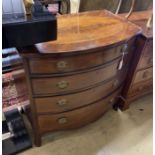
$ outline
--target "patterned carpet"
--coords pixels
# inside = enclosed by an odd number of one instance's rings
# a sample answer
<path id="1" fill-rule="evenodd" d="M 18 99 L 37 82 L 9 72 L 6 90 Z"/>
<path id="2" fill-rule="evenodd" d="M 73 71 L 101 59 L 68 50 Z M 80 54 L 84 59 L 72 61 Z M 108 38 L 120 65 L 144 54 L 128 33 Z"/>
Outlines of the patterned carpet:
<path id="1" fill-rule="evenodd" d="M 26 82 L 24 77 L 21 77 L 17 79 L 14 78 L 13 73 L 14 72 L 8 72 L 10 73 L 6 73 L 2 75 L 2 83 L 3 81 L 2 90 L 2 103 L 3 103 L 2 105 L 3 111 L 7 111 L 15 108 L 16 107 L 20 107 L 25 105 L 29 103 L 28 98 L 28 94 Z"/>
<path id="2" fill-rule="evenodd" d="M 19 55 L 18 51 L 14 48 L 9 48 L 11 49 L 6 49 L 2 51 L 2 72 L 3 70 L 2 79 L 2 105 L 3 111 L 7 111 L 24 105 L 29 103 L 28 100 L 28 93 L 25 75 L 24 71 L 21 57 Z"/>

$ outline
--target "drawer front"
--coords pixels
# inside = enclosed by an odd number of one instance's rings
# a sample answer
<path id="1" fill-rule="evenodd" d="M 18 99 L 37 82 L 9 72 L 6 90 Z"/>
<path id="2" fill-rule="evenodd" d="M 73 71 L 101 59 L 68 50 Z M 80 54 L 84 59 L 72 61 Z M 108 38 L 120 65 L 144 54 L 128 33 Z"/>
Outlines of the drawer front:
<path id="1" fill-rule="evenodd" d="M 142 95 L 146 93 L 152 92 L 153 90 L 153 81 L 151 78 L 150 80 L 140 83 L 132 85 L 129 91 L 128 95 L 129 97 Z"/>
<path id="2" fill-rule="evenodd" d="M 118 90 L 106 98 L 85 107 L 77 109 L 72 111 L 66 112 L 60 114 L 46 115 L 39 115 L 38 118 L 39 129 L 41 133 L 44 133 L 48 131 L 60 130 L 77 128 L 87 124 L 93 121 L 94 121 L 101 116 L 102 116 L 102 114 L 110 108 L 111 108 L 116 99 L 118 99 L 115 97 L 119 94 L 120 90 Z"/>
<path id="3" fill-rule="evenodd" d="M 153 76 L 153 68 L 152 67 L 144 70 L 142 70 L 137 72 L 135 76 L 135 78 L 133 82 L 134 84 L 140 82 L 145 81 L 152 78 Z"/>
<path id="4" fill-rule="evenodd" d="M 41 95 L 52 94 L 56 94 L 65 93 L 71 91 L 76 91 L 82 89 L 86 89 L 86 88 L 103 81 L 108 79 L 111 78 L 117 74 L 117 69 L 119 60 L 118 60 L 111 63 L 107 66 L 103 68 L 101 68 L 97 70 L 92 71 L 83 73 L 81 74 L 75 74 L 71 76 L 58 77 L 48 78 L 44 78 L 32 79 L 32 83 L 33 93 L 35 95 Z"/>
<path id="5" fill-rule="evenodd" d="M 148 67 L 153 66 L 153 42 L 154 41 L 151 40 L 147 41 L 145 46 L 142 52 L 142 55 L 138 65 L 138 69 L 140 69 Z"/>
<path id="6" fill-rule="evenodd" d="M 74 56 L 70 56 L 55 58 L 31 58 L 31 60 L 29 62 L 30 70 L 31 74 L 43 74 L 60 73 L 69 72 L 86 69 L 89 68 L 101 65 L 114 59 L 122 55 L 122 51 L 125 51 L 125 47 L 127 47 L 122 45 L 111 49 L 105 50 L 107 51 L 96 52 L 85 54 L 78 55 Z"/>
<path id="7" fill-rule="evenodd" d="M 144 57 L 146 57 L 152 55 L 153 51 L 153 40 L 148 40 L 144 48 L 142 53 Z"/>
<path id="8" fill-rule="evenodd" d="M 53 97 L 48 97 L 36 98 L 35 101 L 34 99 L 37 112 L 38 113 L 49 113 L 47 112 L 54 113 L 58 113 L 70 110 L 73 110 L 74 108 L 78 108 L 82 106 L 87 105 L 101 99 L 102 98 L 106 96 L 116 89 L 122 83 L 123 79 L 120 80 L 116 78 L 115 78 L 99 86 L 95 87 L 79 93 L 72 94 L 59 96 Z"/>
<path id="9" fill-rule="evenodd" d="M 151 53 L 149 56 L 145 57 L 143 56 L 140 60 L 138 65 L 138 69 L 141 69 L 146 68 L 152 66 L 153 66 L 153 52 L 151 56 Z"/>

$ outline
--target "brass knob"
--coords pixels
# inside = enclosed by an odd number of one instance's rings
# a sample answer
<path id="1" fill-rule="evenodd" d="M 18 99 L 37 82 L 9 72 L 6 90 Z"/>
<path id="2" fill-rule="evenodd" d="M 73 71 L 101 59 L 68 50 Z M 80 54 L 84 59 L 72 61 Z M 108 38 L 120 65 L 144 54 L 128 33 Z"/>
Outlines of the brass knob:
<path id="1" fill-rule="evenodd" d="M 68 87 L 69 83 L 66 81 L 61 81 L 57 83 L 57 87 L 61 89 L 64 89 Z"/>
<path id="2" fill-rule="evenodd" d="M 115 88 L 119 85 L 119 81 L 117 80 L 115 80 L 113 84 L 114 89 Z"/>
<path id="3" fill-rule="evenodd" d="M 67 118 L 65 117 L 61 117 L 63 118 L 59 118 L 58 121 L 59 124 L 63 124 L 67 123 Z"/>
<path id="4" fill-rule="evenodd" d="M 147 77 L 149 73 L 150 72 L 146 71 L 143 73 L 143 78 L 147 78 Z"/>
<path id="5" fill-rule="evenodd" d="M 122 48 L 121 49 L 121 53 L 128 54 L 128 44 L 124 44 Z"/>
<path id="6" fill-rule="evenodd" d="M 138 91 L 142 91 L 144 88 L 145 87 L 141 86 L 138 88 Z"/>
<path id="7" fill-rule="evenodd" d="M 148 60 L 148 64 L 152 64 L 153 62 L 153 58 L 151 58 Z"/>
<path id="8" fill-rule="evenodd" d="M 60 100 L 56 103 L 60 106 L 64 106 L 69 102 L 65 99 L 62 99 Z"/>
<path id="9" fill-rule="evenodd" d="M 114 102 L 115 98 L 112 98 L 112 100 L 111 98 L 109 102 L 112 103 Z"/>
<path id="10" fill-rule="evenodd" d="M 68 64 L 64 61 L 59 61 L 57 64 L 57 68 L 60 70 L 65 69 L 67 65 Z"/>

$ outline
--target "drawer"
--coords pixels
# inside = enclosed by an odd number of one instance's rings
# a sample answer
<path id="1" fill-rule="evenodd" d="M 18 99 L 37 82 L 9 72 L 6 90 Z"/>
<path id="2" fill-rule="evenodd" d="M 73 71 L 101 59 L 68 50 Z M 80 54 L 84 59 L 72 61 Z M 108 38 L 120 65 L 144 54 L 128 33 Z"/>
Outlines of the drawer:
<path id="1" fill-rule="evenodd" d="M 73 94 L 58 96 L 53 97 L 49 97 L 35 98 L 34 101 L 36 108 L 37 113 L 58 113 L 70 110 L 73 110 L 74 108 L 78 108 L 82 106 L 87 105 L 101 99 L 102 98 L 106 96 L 116 89 L 122 83 L 123 79 L 120 80 L 116 78 L 113 78 L 113 79 L 99 86 L 89 89 L 85 91 Z"/>
<path id="2" fill-rule="evenodd" d="M 102 68 L 96 70 L 83 73 L 79 74 L 75 74 L 71 76 L 56 77 L 46 78 L 42 78 L 32 79 L 32 83 L 33 93 L 35 95 L 42 95 L 55 94 L 66 93 L 70 93 L 73 91 L 79 91 L 83 89 L 85 89 L 94 85 L 95 84 L 102 82 L 110 78 L 111 78 L 117 74 L 117 70 L 119 59 L 118 60 L 113 62 Z"/>
<path id="3" fill-rule="evenodd" d="M 38 115 L 38 121 L 39 127 L 41 134 L 42 134 L 48 131 L 60 130 L 77 128 L 87 124 L 91 122 L 96 120 L 98 118 L 110 108 L 111 108 L 117 98 L 115 97 L 119 94 L 120 90 L 120 89 L 118 90 L 109 96 L 104 99 L 101 100 L 85 107 L 74 110 L 71 111 L 58 114 L 44 115 Z"/>
<path id="4" fill-rule="evenodd" d="M 152 40 L 148 40 L 146 43 L 142 53 L 144 57 L 146 57 L 152 55 L 153 51 L 153 40 L 151 39 Z"/>
<path id="5" fill-rule="evenodd" d="M 114 59 L 120 56 L 121 56 L 123 50 L 125 50 L 126 45 L 122 45 L 111 49 L 108 49 L 104 51 L 87 53 L 88 54 L 83 54 L 71 56 L 59 57 L 52 58 L 41 56 L 43 57 L 37 58 L 31 58 L 29 61 L 30 73 L 33 74 L 44 74 L 59 73 L 70 72 L 75 71 L 82 70 L 93 67 L 101 65 Z"/>
<path id="6" fill-rule="evenodd" d="M 132 85 L 129 91 L 128 95 L 129 97 L 133 96 L 137 96 L 145 94 L 153 91 L 153 79 L 149 79 L 151 80 L 148 80 L 144 82 Z"/>
<path id="7" fill-rule="evenodd" d="M 134 84 L 140 82 L 144 81 L 144 82 L 149 79 L 153 77 L 153 69 L 151 66 L 150 68 L 143 70 L 137 72 L 135 76 L 135 78 L 133 82 Z"/>
<path id="8" fill-rule="evenodd" d="M 141 58 L 138 65 L 138 69 L 146 68 L 152 66 L 153 66 L 153 52 L 152 55 L 150 55 L 146 57 L 142 56 L 144 57 L 141 57 Z"/>

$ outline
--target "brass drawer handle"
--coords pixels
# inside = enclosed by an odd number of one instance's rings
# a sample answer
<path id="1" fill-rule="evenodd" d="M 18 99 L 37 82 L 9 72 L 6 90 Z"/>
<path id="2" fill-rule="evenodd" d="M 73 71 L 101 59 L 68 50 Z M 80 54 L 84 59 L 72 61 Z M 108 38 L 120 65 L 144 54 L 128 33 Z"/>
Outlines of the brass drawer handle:
<path id="1" fill-rule="evenodd" d="M 61 81 L 57 83 L 57 87 L 61 89 L 64 89 L 68 87 L 69 83 L 66 81 Z"/>
<path id="2" fill-rule="evenodd" d="M 66 117 L 61 117 L 63 118 L 59 118 L 58 121 L 59 124 L 66 124 L 68 121 Z"/>
<path id="3" fill-rule="evenodd" d="M 121 53 L 124 54 L 128 54 L 128 44 L 124 44 L 122 48 L 121 49 Z"/>
<path id="4" fill-rule="evenodd" d="M 119 85 L 119 81 L 117 80 L 115 80 L 113 84 L 114 89 L 115 88 Z"/>
<path id="5" fill-rule="evenodd" d="M 148 60 L 148 64 L 152 64 L 153 62 L 153 58 L 151 58 Z"/>
<path id="6" fill-rule="evenodd" d="M 111 98 L 109 102 L 110 103 L 114 103 L 115 98 Z"/>
<path id="7" fill-rule="evenodd" d="M 59 61 L 57 64 L 57 68 L 60 70 L 65 69 L 67 65 L 68 64 L 64 61 Z"/>
<path id="8" fill-rule="evenodd" d="M 148 70 L 147 72 L 146 70 L 143 74 L 143 78 L 147 78 L 149 74 Z"/>
<path id="9" fill-rule="evenodd" d="M 60 100 L 56 103 L 60 106 L 64 106 L 69 102 L 65 99 L 62 99 Z"/>
<path id="10" fill-rule="evenodd" d="M 138 91 L 142 91 L 144 88 L 144 86 L 140 86 L 138 89 Z"/>

